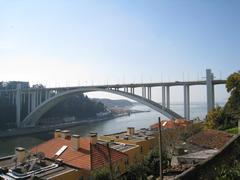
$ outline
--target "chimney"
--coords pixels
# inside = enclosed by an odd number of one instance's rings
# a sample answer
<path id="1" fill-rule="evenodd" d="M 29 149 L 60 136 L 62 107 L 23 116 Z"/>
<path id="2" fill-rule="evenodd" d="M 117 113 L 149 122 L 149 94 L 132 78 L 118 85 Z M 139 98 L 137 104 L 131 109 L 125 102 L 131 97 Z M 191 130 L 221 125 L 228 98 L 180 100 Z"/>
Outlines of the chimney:
<path id="1" fill-rule="evenodd" d="M 26 153 L 25 148 L 19 147 L 18 146 L 15 150 L 15 154 L 17 159 L 17 163 L 18 162 L 22 163 L 25 162 L 26 158 Z"/>
<path id="2" fill-rule="evenodd" d="M 135 131 L 134 127 L 128 127 L 127 130 L 127 135 L 134 135 Z"/>
<path id="3" fill-rule="evenodd" d="M 60 138 L 61 136 L 61 131 L 62 130 L 59 129 L 55 130 L 54 134 L 54 138 Z"/>
<path id="4" fill-rule="evenodd" d="M 75 135 L 77 134 L 73 135 L 72 136 L 71 138 L 72 148 L 77 151 L 80 147 L 80 135 Z"/>
<path id="5" fill-rule="evenodd" d="M 70 139 L 70 131 L 68 130 L 64 130 L 62 131 L 61 132 L 61 137 L 64 139 Z"/>
<path id="6" fill-rule="evenodd" d="M 97 143 L 97 133 L 90 133 L 90 143 L 94 145 Z"/>

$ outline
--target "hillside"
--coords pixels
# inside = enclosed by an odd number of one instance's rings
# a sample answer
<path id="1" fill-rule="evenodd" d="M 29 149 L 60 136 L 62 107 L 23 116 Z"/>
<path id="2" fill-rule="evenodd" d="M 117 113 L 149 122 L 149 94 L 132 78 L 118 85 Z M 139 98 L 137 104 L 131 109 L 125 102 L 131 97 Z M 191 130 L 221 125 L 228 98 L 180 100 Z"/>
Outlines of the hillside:
<path id="1" fill-rule="evenodd" d="M 121 108 L 125 107 L 129 107 L 133 106 L 133 103 L 130 101 L 122 99 L 116 100 L 109 99 L 105 98 L 101 99 L 97 98 L 96 98 L 92 99 L 92 100 L 103 103 L 106 107 L 110 108 L 117 107 L 121 107 Z"/>

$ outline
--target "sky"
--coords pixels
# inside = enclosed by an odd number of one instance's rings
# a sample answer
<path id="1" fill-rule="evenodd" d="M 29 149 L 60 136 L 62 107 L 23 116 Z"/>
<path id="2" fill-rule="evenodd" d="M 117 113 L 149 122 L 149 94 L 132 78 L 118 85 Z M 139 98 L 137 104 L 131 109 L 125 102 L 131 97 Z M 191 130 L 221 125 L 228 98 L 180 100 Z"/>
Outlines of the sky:
<path id="1" fill-rule="evenodd" d="M 215 75 L 215 79 L 224 79 L 230 74 L 239 70 L 240 54 L 240 10 L 240 1 L 236 0 L 180 0 L 130 0 L 100 0 L 19 0 L 0 0 L 0 81 L 8 81 L 13 80 L 28 81 L 32 84 L 40 83 L 48 87 L 59 86 L 88 85 L 148 82 L 204 80 L 206 68 L 211 68 Z M 192 101 L 200 101 L 206 98 L 206 88 L 199 86 L 190 88 Z M 223 85 L 215 88 L 217 101 L 225 101 L 228 96 Z M 179 88 L 171 88 L 171 98 L 175 101 L 182 101 L 183 94 Z M 160 90 L 154 89 L 153 96 L 160 101 Z"/>

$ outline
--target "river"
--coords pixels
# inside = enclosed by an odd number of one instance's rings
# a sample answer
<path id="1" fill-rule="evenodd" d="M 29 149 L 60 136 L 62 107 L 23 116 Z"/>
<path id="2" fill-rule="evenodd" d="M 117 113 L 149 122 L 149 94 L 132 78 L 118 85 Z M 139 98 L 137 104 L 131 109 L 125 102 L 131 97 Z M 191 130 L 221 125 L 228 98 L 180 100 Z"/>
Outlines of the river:
<path id="1" fill-rule="evenodd" d="M 79 134 L 82 136 L 86 136 L 90 131 L 94 131 L 101 135 L 123 131 L 125 131 L 127 127 L 132 126 L 138 129 L 142 128 L 146 128 L 153 124 L 157 122 L 159 116 L 164 120 L 164 116 L 157 112 L 148 108 L 148 107 L 141 105 L 137 105 L 132 107 L 132 109 L 143 110 L 152 110 L 149 112 L 147 112 L 132 114 L 129 116 L 118 117 L 118 118 L 108 120 L 99 122 L 84 123 L 76 127 L 68 128 L 73 133 Z M 0 139 L 0 157 L 13 154 L 15 147 L 19 146 L 27 148 L 30 148 L 36 145 L 53 137 L 53 132 L 46 132 L 30 135 L 11 138 L 6 138 Z M 206 116 L 206 104 L 199 103 L 195 103 L 190 105 L 191 109 L 191 118 L 195 118 L 198 117 L 202 119 Z M 183 116 L 183 104 L 172 104 L 170 108 Z M 218 103 L 221 105 L 223 103 Z"/>

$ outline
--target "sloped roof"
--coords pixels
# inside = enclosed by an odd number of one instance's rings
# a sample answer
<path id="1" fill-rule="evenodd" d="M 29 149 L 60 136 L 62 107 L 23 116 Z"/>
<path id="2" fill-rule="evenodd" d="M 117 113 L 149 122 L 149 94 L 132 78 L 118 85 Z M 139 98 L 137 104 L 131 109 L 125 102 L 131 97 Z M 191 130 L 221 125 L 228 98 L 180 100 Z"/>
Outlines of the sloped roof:
<path id="1" fill-rule="evenodd" d="M 186 127 L 190 122 L 190 121 L 183 119 L 176 119 L 175 121 L 173 120 L 163 120 L 161 121 L 161 125 L 163 129 L 172 129 L 176 127 L 174 126 L 179 127 Z M 158 123 L 156 123 L 152 125 L 149 127 L 152 129 L 158 129 Z"/>
<path id="2" fill-rule="evenodd" d="M 100 167 L 103 166 L 108 163 L 108 150 L 106 146 L 98 143 L 95 145 L 90 144 L 90 138 L 80 138 L 80 148 L 78 151 L 73 149 L 72 147 L 71 140 L 69 139 L 58 138 L 54 138 L 39 145 L 31 149 L 31 152 L 35 154 L 38 152 L 43 152 L 47 158 L 51 159 L 54 158 L 55 153 L 63 146 L 66 144 L 67 148 L 58 158 L 62 159 L 64 163 L 72 166 L 77 168 L 89 170 L 95 169 Z M 112 162 L 115 162 L 121 159 L 126 158 L 127 158 L 127 155 L 121 152 L 117 151 L 113 149 L 110 149 L 111 154 Z"/>
<path id="3" fill-rule="evenodd" d="M 198 146 L 206 148 L 210 148 L 215 149 L 213 148 L 219 149 L 225 145 L 232 137 L 232 135 L 225 132 L 211 129 L 206 129 L 208 130 L 204 130 L 194 135 L 187 139 L 187 142 L 191 143 Z"/>

